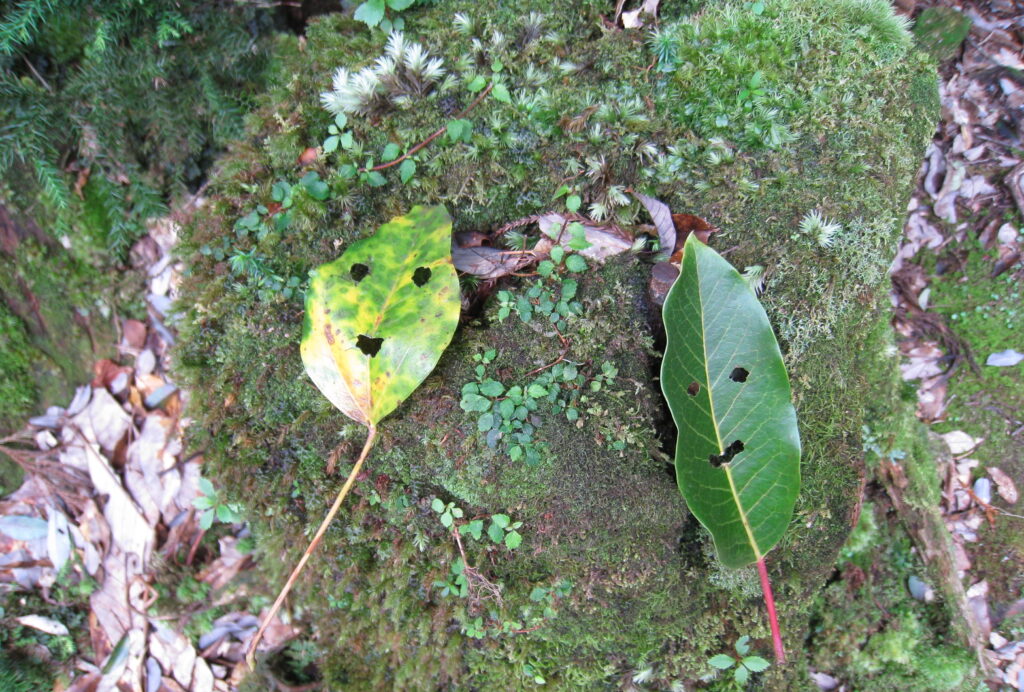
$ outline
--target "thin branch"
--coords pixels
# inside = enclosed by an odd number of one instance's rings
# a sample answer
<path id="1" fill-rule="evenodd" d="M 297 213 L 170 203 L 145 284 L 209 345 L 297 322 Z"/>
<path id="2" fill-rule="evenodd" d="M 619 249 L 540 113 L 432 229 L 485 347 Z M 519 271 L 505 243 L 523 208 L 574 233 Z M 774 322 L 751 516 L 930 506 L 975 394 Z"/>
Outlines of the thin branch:
<path id="1" fill-rule="evenodd" d="M 383 170 L 399 164 L 419 151 L 446 132 L 447 126 L 440 128 L 414 147 L 401 156 L 391 161 L 377 165 L 371 168 L 362 168 L 358 169 L 360 173 Z M 486 97 L 493 87 L 493 80 L 476 98 L 470 105 L 457 115 L 456 118 L 462 118 L 475 108 Z"/>
<path id="2" fill-rule="evenodd" d="M 303 554 L 299 562 L 292 572 L 250 644 L 246 656 L 246 661 L 250 669 L 254 669 L 255 655 L 257 647 L 270 623 L 279 610 L 305 565 L 318 545 L 358 475 L 376 438 L 376 429 L 373 423 L 368 423 L 368 435 L 361 453 L 346 481 L 313 538 Z"/>

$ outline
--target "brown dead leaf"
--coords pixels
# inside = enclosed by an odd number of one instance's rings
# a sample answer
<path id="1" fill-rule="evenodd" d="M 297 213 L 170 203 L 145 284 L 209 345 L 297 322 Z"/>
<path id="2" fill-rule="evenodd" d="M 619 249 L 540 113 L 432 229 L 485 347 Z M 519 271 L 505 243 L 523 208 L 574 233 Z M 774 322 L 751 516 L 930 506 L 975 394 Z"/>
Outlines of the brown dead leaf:
<path id="1" fill-rule="evenodd" d="M 688 214 L 672 214 L 672 219 L 676 232 L 676 242 L 671 261 L 678 263 L 682 258 L 682 249 L 689 234 L 693 232 L 701 242 L 707 244 L 711 233 L 720 230 L 699 216 Z"/>
<path id="2" fill-rule="evenodd" d="M 133 349 L 140 350 L 144 347 L 147 336 L 147 328 L 145 324 L 139 320 L 127 319 L 123 321 L 122 330 L 122 344 Z"/>
<path id="3" fill-rule="evenodd" d="M 668 206 L 659 200 L 633 191 L 633 196 L 637 198 L 648 212 L 658 233 L 660 247 L 662 252 L 670 255 L 676 252 L 678 239 L 674 218 Z"/>
<path id="4" fill-rule="evenodd" d="M 987 467 L 986 470 L 996 484 L 998 494 L 1009 504 L 1015 504 L 1019 498 L 1018 490 L 1012 478 L 1000 469 L 996 467 Z"/>
<path id="5" fill-rule="evenodd" d="M 110 387 L 111 383 L 120 375 L 130 375 L 132 368 L 128 366 L 122 366 L 108 359 L 102 359 L 95 362 L 93 366 L 94 377 L 91 383 L 92 387 L 106 388 Z"/>
<path id="6" fill-rule="evenodd" d="M 481 245 L 473 247 L 463 247 L 453 246 L 452 251 L 453 264 L 457 270 L 486 279 L 494 279 L 514 273 L 524 266 L 535 260 L 533 253 L 520 251 L 510 251 Z"/>
<path id="7" fill-rule="evenodd" d="M 304 166 L 312 164 L 317 160 L 319 152 L 317 147 L 308 147 L 300 154 L 297 160 L 297 164 Z"/>

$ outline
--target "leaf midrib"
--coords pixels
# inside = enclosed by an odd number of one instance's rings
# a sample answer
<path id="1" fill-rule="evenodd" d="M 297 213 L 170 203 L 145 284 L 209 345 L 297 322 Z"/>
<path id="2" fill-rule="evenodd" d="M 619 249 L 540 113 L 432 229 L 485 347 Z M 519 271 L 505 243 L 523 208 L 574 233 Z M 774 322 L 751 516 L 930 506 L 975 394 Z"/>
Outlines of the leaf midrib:
<path id="1" fill-rule="evenodd" d="M 713 390 L 709 370 L 708 347 L 705 322 L 707 312 L 704 308 L 704 303 L 699 258 L 694 256 L 694 265 L 698 275 L 696 284 L 698 293 L 698 300 L 701 307 L 700 316 L 702 350 L 704 354 L 703 362 L 705 371 L 705 380 L 707 388 L 709 401 L 709 409 L 719 449 L 719 454 L 724 454 L 725 450 L 720 434 L 719 426 L 713 401 Z M 757 561 L 762 560 L 762 555 L 737 492 L 729 463 L 727 461 L 722 467 L 729 485 L 729 489 L 752 550 Z"/>

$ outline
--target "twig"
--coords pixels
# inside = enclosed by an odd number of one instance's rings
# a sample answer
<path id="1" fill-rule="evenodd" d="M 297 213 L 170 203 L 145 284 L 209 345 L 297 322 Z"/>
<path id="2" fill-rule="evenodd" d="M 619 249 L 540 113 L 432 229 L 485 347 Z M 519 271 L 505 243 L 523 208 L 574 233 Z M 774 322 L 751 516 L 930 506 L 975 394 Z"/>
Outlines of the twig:
<path id="1" fill-rule="evenodd" d="M 773 642 L 776 661 L 780 665 L 785 664 L 785 653 L 779 627 L 777 615 L 772 591 L 764 558 L 762 557 L 757 563 L 758 570 L 765 602 L 768 613 Z"/>
<path id="2" fill-rule="evenodd" d="M 357 171 L 361 173 L 375 171 L 380 171 L 399 164 L 425 147 L 446 132 L 447 126 L 440 128 L 414 147 L 401 156 L 391 161 L 377 165 L 371 168 L 361 168 Z M 470 105 L 458 114 L 455 118 L 460 118 L 466 115 L 478 105 L 486 97 L 493 87 L 493 80 L 476 98 Z"/>
<path id="3" fill-rule="evenodd" d="M 562 349 L 557 359 L 552 362 L 530 371 L 525 374 L 524 377 L 528 377 L 552 367 L 565 360 L 565 358 L 570 348 L 570 342 L 561 334 L 556 325 L 554 328 L 562 344 Z"/>
<path id="4" fill-rule="evenodd" d="M 53 94 L 54 90 L 39 73 L 28 59 L 28 58 L 23 56 L 23 60 L 28 67 L 31 72 L 46 89 L 49 93 Z"/>
<path id="5" fill-rule="evenodd" d="M 254 668 L 256 649 L 270 623 L 279 610 L 301 572 L 315 549 L 319 544 L 328 527 L 336 514 L 354 482 L 372 446 L 376 436 L 376 428 L 372 423 L 368 423 L 368 435 L 361 453 L 353 468 L 330 509 L 274 603 L 261 624 L 259 629 L 250 644 L 246 656 L 246 661 L 250 669 Z"/>

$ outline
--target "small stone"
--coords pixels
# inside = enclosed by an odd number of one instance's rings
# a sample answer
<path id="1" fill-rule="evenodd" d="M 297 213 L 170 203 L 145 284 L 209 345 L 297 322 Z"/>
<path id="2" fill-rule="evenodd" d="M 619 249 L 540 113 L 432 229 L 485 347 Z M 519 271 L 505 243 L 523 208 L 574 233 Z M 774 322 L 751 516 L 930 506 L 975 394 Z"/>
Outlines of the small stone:
<path id="1" fill-rule="evenodd" d="M 928 584 L 915 575 L 911 575 L 908 579 L 908 589 L 914 599 L 921 601 L 926 602 L 931 602 L 935 599 L 934 591 Z"/>
<path id="2" fill-rule="evenodd" d="M 973 491 L 976 497 L 982 502 L 990 505 L 992 497 L 992 482 L 987 478 L 983 477 L 976 480 L 973 487 Z"/>
<path id="3" fill-rule="evenodd" d="M 1008 640 L 1003 637 L 994 631 L 989 637 L 990 644 L 993 649 L 1000 649 L 1008 643 Z"/>
<path id="4" fill-rule="evenodd" d="M 1019 231 L 1011 224 L 1005 223 L 997 230 L 997 239 L 1000 244 L 1006 245 L 1015 241 Z"/>

